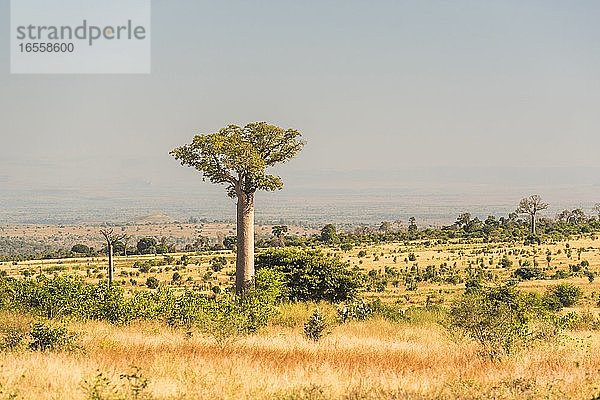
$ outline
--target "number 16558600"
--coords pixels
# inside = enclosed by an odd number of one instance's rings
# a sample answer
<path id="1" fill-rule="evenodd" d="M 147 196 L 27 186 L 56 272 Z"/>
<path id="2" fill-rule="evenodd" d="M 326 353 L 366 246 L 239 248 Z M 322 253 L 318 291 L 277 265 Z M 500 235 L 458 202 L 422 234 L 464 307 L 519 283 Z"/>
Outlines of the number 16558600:
<path id="1" fill-rule="evenodd" d="M 72 53 L 74 50 L 74 43 L 20 43 L 19 48 L 21 52 L 32 53 Z"/>

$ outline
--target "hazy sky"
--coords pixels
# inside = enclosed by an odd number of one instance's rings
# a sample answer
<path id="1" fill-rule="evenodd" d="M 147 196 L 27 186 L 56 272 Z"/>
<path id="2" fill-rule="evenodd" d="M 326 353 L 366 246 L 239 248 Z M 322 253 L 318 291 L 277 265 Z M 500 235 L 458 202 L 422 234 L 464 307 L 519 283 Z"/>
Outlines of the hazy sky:
<path id="1" fill-rule="evenodd" d="M 9 74 L 9 1 L 0 0 L 0 191 L 26 189 L 38 184 L 50 189 L 73 187 L 81 190 L 165 183 L 200 185 L 199 178 L 167 156 L 169 150 L 190 140 L 194 133 L 212 132 L 227 124 L 264 120 L 301 130 L 309 143 L 301 155 L 280 172 L 293 182 L 320 171 L 370 171 L 383 177 L 381 184 L 403 186 L 402 173 L 385 182 L 386 173 L 420 167 L 456 168 L 461 180 L 495 167 L 566 167 L 597 172 L 600 167 L 600 1 L 480 1 L 281 1 L 214 1 L 156 0 L 152 2 L 152 73 L 148 75 L 13 75 Z M 510 187 L 512 170 L 502 176 Z"/>

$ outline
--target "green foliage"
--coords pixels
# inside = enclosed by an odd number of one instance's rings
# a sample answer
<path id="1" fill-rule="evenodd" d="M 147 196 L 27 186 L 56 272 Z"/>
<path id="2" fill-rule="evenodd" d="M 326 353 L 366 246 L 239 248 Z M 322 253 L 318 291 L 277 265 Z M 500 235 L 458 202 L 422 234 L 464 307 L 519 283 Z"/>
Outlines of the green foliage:
<path id="1" fill-rule="evenodd" d="M 534 296 L 523 294 L 511 286 L 501 286 L 494 288 L 484 288 L 480 290 L 465 293 L 451 308 L 447 322 L 449 327 L 465 334 L 476 341 L 481 347 L 482 353 L 494 359 L 512 353 L 532 339 L 541 336 L 531 330 L 533 316 L 541 317 L 543 311 L 540 307 L 539 300 Z"/>
<path id="2" fill-rule="evenodd" d="M 86 394 L 86 399 L 91 400 L 115 400 L 120 398 L 119 393 L 117 387 L 111 382 L 109 378 L 99 371 L 93 378 L 89 380 L 85 380 L 82 384 L 83 389 Z"/>
<path id="3" fill-rule="evenodd" d="M 2 335 L 0 339 L 0 351 L 13 351 L 19 349 L 23 344 L 26 338 L 26 334 L 23 330 L 18 327 L 10 326 L 2 327 Z"/>
<path id="4" fill-rule="evenodd" d="M 131 372 L 120 374 L 119 377 L 122 383 L 121 385 L 117 385 L 112 382 L 110 378 L 100 371 L 91 379 L 84 380 L 81 386 L 86 394 L 86 399 L 91 400 L 123 400 L 128 399 L 143 400 L 149 400 L 154 398 L 148 388 L 149 380 L 143 376 L 140 369 L 136 367 L 132 367 Z"/>
<path id="5" fill-rule="evenodd" d="M 335 302 L 345 301 L 354 298 L 361 285 L 361 278 L 357 272 L 349 269 L 347 264 L 342 263 L 338 258 L 328 257 L 317 251 L 305 251 L 297 249 L 273 249 L 256 255 L 256 266 L 258 271 L 265 268 L 276 270 L 282 274 L 285 287 L 284 295 L 286 300 L 295 301 L 318 301 L 323 300 Z"/>
<path id="6" fill-rule="evenodd" d="M 536 267 L 530 267 L 524 266 L 519 268 L 514 271 L 513 276 L 522 280 L 530 280 L 535 279 L 539 280 L 547 278 L 546 277 L 543 271 Z"/>
<path id="7" fill-rule="evenodd" d="M 239 337 L 254 332 L 267 324 L 270 319 L 277 311 L 273 303 L 267 303 L 269 296 L 253 289 L 245 291 L 243 295 L 226 295 L 220 298 L 208 301 L 197 311 L 195 325 L 203 334 L 213 338 L 221 347 L 235 340 Z"/>
<path id="8" fill-rule="evenodd" d="M 323 336 L 327 325 L 326 324 L 324 317 L 318 309 L 316 309 L 304 325 L 304 334 L 306 338 L 315 342 L 320 340 Z"/>
<path id="9" fill-rule="evenodd" d="M 156 251 L 157 241 L 155 238 L 148 237 L 139 239 L 136 246 L 139 254 L 154 254 Z"/>
<path id="10" fill-rule="evenodd" d="M 215 257 L 211 259 L 210 263 L 211 267 L 214 272 L 218 272 L 222 270 L 227 264 L 227 261 L 225 257 L 221 256 L 219 257 Z"/>
<path id="11" fill-rule="evenodd" d="M 71 252 L 76 253 L 82 255 L 91 255 L 95 252 L 94 251 L 93 249 L 83 244 L 76 244 L 71 248 Z"/>
<path id="12" fill-rule="evenodd" d="M 321 229 L 320 236 L 320 240 L 325 243 L 329 244 L 333 244 L 339 242 L 339 238 L 337 234 L 335 225 L 331 224 L 327 224 Z"/>
<path id="13" fill-rule="evenodd" d="M 171 326 L 185 327 L 189 330 L 193 325 L 199 321 L 202 313 L 202 310 L 208 307 L 209 300 L 207 296 L 196 292 L 188 290 L 175 299 L 173 306 L 168 312 L 167 321 Z"/>
<path id="14" fill-rule="evenodd" d="M 203 173 L 203 179 L 207 179 L 214 183 L 227 185 L 229 195 L 235 198 L 237 189 L 249 194 L 257 190 L 264 190 L 271 191 L 281 189 L 284 184 L 279 176 L 266 174 L 266 168 L 287 161 L 300 152 L 304 144 L 300 139 L 301 134 L 293 129 L 285 129 L 262 122 L 255 122 L 242 127 L 235 125 L 229 125 L 212 134 L 196 135 L 191 143 L 175 149 L 169 153 L 186 166 L 192 167 Z"/>
<path id="15" fill-rule="evenodd" d="M 133 367 L 131 372 L 120 375 L 120 379 L 125 380 L 129 392 L 127 397 L 134 400 L 151 398 L 151 395 L 147 391 L 149 381 L 142 375 L 140 369 L 136 367 Z"/>
<path id="16" fill-rule="evenodd" d="M 31 331 L 29 333 L 31 340 L 28 345 L 29 349 L 36 351 L 69 351 L 77 348 L 76 339 L 77 335 L 71 332 L 63 325 L 54 325 L 49 323 L 37 322 L 32 325 Z"/>
<path id="17" fill-rule="evenodd" d="M 482 289 L 483 285 L 482 284 L 481 279 L 472 277 L 468 279 L 465 283 L 465 292 L 468 293 L 476 292 Z"/>
<path id="18" fill-rule="evenodd" d="M 578 302 L 582 295 L 582 289 L 575 285 L 568 283 L 561 283 L 563 284 L 556 285 L 548 289 L 545 297 L 549 299 L 554 299 L 561 307 L 572 307 Z"/>
<path id="19" fill-rule="evenodd" d="M 255 286 L 249 289 L 241 295 L 233 295 L 229 294 L 211 299 L 204 295 L 189 291 L 176 298 L 168 314 L 167 320 L 170 325 L 184 327 L 190 331 L 195 327 L 202 333 L 214 339 L 220 345 L 224 345 L 243 335 L 251 333 L 267 325 L 268 321 L 278 312 L 275 304 L 280 295 L 280 291 L 283 285 L 281 275 L 273 270 L 258 271 L 255 277 Z"/>
<path id="20" fill-rule="evenodd" d="M 353 244 L 351 243 L 342 243 L 340 246 L 340 248 L 341 250 L 346 252 L 352 250 L 353 246 Z"/>
<path id="21" fill-rule="evenodd" d="M 152 276 L 150 277 L 148 277 L 146 281 L 146 286 L 151 289 L 155 289 L 159 287 L 159 281 L 156 277 Z"/>
<path id="22" fill-rule="evenodd" d="M 511 267 L 513 263 L 507 255 L 505 253 L 502 258 L 500 262 L 500 266 L 503 268 L 509 268 Z"/>

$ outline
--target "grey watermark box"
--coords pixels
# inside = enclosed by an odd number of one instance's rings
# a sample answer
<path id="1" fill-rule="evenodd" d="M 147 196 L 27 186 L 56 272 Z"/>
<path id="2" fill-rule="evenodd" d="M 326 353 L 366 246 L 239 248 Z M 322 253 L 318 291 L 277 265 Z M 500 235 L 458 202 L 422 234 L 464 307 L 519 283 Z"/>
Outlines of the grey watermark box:
<path id="1" fill-rule="evenodd" d="M 19 74 L 102 74 L 113 73 L 140 74 L 151 73 L 151 0 L 11 0 L 11 72 Z"/>

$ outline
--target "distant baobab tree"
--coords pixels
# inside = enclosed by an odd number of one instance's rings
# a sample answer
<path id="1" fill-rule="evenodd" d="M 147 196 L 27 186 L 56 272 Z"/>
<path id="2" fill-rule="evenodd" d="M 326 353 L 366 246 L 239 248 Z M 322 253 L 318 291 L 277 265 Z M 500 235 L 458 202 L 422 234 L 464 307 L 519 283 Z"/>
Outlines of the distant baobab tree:
<path id="1" fill-rule="evenodd" d="M 100 232 L 104 237 L 106 241 L 107 245 L 108 265 L 108 274 L 109 286 L 111 286 L 113 281 L 114 266 L 113 265 L 113 248 L 115 243 L 125 238 L 127 234 L 115 234 L 112 228 L 108 229 L 101 229 Z"/>
<path id="2" fill-rule="evenodd" d="M 600 220 L 600 203 L 596 203 L 593 208 L 593 209 L 597 214 L 599 222 Z"/>
<path id="3" fill-rule="evenodd" d="M 218 184 L 225 184 L 229 196 L 237 199 L 237 227 L 236 292 L 241 293 L 249 287 L 254 277 L 254 197 L 257 190 L 275 191 L 283 187 L 282 179 L 278 176 L 266 174 L 267 168 L 287 161 L 295 156 L 302 150 L 304 143 L 301 139 L 301 135 L 296 129 L 286 129 L 263 122 L 254 122 L 242 127 L 235 125 L 230 125 L 221 129 L 217 133 L 195 135 L 191 143 L 177 148 L 170 152 L 182 165 L 195 168 L 202 173 L 203 179 Z"/>
<path id="4" fill-rule="evenodd" d="M 525 214 L 530 217 L 531 225 L 531 233 L 534 237 L 536 233 L 536 214 L 540 211 L 544 210 L 548 208 L 548 204 L 542 201 L 540 195 L 532 195 L 521 200 L 516 210 L 516 213 L 521 214 Z"/>

